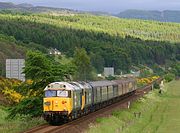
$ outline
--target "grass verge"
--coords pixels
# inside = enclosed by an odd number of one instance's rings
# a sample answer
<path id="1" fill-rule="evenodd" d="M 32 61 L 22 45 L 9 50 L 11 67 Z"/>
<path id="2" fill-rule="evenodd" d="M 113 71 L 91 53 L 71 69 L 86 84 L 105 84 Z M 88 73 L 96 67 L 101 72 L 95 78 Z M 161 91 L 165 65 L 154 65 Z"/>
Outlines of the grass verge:
<path id="1" fill-rule="evenodd" d="M 41 118 L 32 118 L 29 116 L 17 116 L 17 117 L 13 119 L 9 119 L 7 118 L 8 114 L 8 109 L 6 107 L 0 106 L 0 133 L 13 133 L 22 132 L 28 129 L 41 124 L 45 123 L 45 121 Z"/>
<path id="2" fill-rule="evenodd" d="M 120 132 L 125 133 L 173 133 L 180 132 L 180 105 L 179 107 L 180 99 L 180 81 L 174 81 L 165 85 L 164 92 L 162 95 L 159 95 L 157 90 L 151 92 L 147 95 L 137 101 L 137 102 L 133 103 L 130 109 L 120 110 L 115 111 L 113 112 L 111 117 L 107 118 L 97 118 L 97 123 L 96 124 L 92 124 L 91 123 L 90 128 L 87 132 L 92 133 L 116 133 Z"/>

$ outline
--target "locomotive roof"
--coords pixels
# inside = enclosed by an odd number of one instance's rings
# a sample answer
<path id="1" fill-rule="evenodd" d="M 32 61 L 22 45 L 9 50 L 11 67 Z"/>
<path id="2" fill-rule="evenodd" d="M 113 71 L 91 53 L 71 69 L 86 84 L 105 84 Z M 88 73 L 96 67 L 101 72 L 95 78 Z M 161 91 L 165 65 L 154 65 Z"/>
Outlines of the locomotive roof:
<path id="1" fill-rule="evenodd" d="M 47 86 L 46 87 L 44 90 L 46 91 L 47 90 L 63 90 L 61 89 L 70 90 L 80 90 L 81 88 L 72 84 L 71 84 L 67 82 L 54 82 L 52 83 L 51 83 Z"/>
<path id="2" fill-rule="evenodd" d="M 123 79 L 119 80 L 114 80 L 110 81 L 106 80 L 102 81 L 84 82 L 83 81 L 75 82 L 69 82 L 71 83 L 65 82 L 55 82 L 51 83 L 45 87 L 47 88 L 43 89 L 46 91 L 47 90 L 63 90 L 61 89 L 70 90 L 80 90 L 84 88 L 85 89 L 92 89 L 90 88 L 95 87 L 108 86 L 117 85 L 123 83 L 129 82 L 133 82 L 136 80 L 132 79 Z"/>
<path id="3" fill-rule="evenodd" d="M 107 86 L 115 85 L 128 82 L 132 82 L 136 81 L 133 79 L 120 79 L 122 80 L 118 80 L 106 81 L 99 81 L 89 82 L 93 88 L 94 87 Z"/>
<path id="4" fill-rule="evenodd" d="M 92 89 L 92 88 L 89 83 L 83 81 L 79 81 L 77 82 L 70 82 L 70 84 L 79 88 L 80 89 Z"/>
<path id="5" fill-rule="evenodd" d="M 117 83 L 113 81 L 95 81 L 93 82 L 88 82 L 90 83 L 92 87 L 96 87 L 105 86 L 117 85 Z"/>

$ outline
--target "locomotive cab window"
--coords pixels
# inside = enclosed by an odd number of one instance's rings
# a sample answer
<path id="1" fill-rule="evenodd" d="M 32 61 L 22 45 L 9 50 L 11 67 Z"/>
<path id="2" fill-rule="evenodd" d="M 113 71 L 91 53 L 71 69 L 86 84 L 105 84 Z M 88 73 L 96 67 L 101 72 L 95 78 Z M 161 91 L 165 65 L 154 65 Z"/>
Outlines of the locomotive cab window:
<path id="1" fill-rule="evenodd" d="M 45 97 L 56 97 L 56 91 L 54 90 L 49 90 L 45 91 Z"/>
<path id="2" fill-rule="evenodd" d="M 62 90 L 58 90 L 57 93 L 57 97 L 71 97 L 71 91 Z"/>
<path id="3" fill-rule="evenodd" d="M 71 91 L 59 90 L 58 91 L 54 90 L 49 90 L 45 91 L 45 97 L 71 97 Z"/>

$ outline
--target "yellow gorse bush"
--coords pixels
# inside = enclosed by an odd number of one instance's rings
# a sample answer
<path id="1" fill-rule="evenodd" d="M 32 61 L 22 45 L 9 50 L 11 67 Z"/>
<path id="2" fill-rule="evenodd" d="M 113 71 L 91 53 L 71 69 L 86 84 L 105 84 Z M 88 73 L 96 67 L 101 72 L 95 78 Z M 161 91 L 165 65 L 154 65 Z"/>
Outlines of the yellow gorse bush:
<path id="1" fill-rule="evenodd" d="M 159 78 L 161 77 L 157 76 L 152 76 L 154 77 L 150 77 L 137 79 L 137 83 L 140 84 L 145 84 L 143 85 L 148 84 L 149 84 L 158 79 Z"/>
<path id="2" fill-rule="evenodd" d="M 18 80 L 14 79 L 9 79 L 0 77 L 0 92 L 4 95 L 7 100 L 9 100 L 10 103 L 16 103 L 20 102 L 23 98 L 23 97 L 20 93 L 16 92 L 13 88 L 19 86 L 22 82 Z"/>
<path id="3" fill-rule="evenodd" d="M 5 87 L 2 91 L 2 92 L 8 100 L 12 103 L 17 103 L 21 101 L 24 97 L 19 93 L 13 90 L 8 88 L 9 87 Z"/>
<path id="4" fill-rule="evenodd" d="M 14 79 L 9 79 L 0 77 L 0 93 L 2 93 L 6 99 L 7 99 L 10 104 L 18 103 L 25 98 L 28 98 L 38 96 L 40 92 L 39 91 L 35 91 L 32 89 L 31 89 L 26 92 L 27 93 L 23 95 L 19 93 L 17 91 L 16 92 L 14 88 L 16 88 L 20 86 L 21 85 L 25 85 L 24 86 L 25 88 L 28 87 L 28 86 L 33 84 L 33 81 L 31 80 L 27 80 L 26 82 L 22 82 L 18 80 Z M 21 86 L 20 89 L 23 89 L 23 87 Z"/>

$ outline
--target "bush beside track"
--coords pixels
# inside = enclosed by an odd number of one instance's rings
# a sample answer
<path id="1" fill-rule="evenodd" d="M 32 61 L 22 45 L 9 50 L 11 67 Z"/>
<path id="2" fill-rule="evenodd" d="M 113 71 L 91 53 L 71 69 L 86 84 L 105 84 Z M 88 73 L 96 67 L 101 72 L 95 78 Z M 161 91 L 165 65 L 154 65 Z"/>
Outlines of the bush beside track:
<path id="1" fill-rule="evenodd" d="M 22 83 L 21 81 L 13 79 L 9 79 L 0 77 L 0 126 L 0 132 L 6 133 L 13 132 L 11 133 L 21 132 L 38 125 L 41 124 L 45 123 L 45 122 L 42 118 L 38 117 L 42 114 L 37 113 L 40 110 L 42 110 L 41 105 L 40 106 L 37 104 L 42 102 L 40 101 L 39 103 L 39 98 L 35 99 L 32 98 L 31 95 L 34 96 L 35 92 L 33 92 L 30 90 L 25 94 L 18 92 L 20 86 L 23 86 L 31 84 L 31 82 L 29 81 Z M 36 118 L 31 116 L 34 115 L 39 116 Z M 34 108 L 35 104 L 39 109 L 39 110 L 35 107 Z M 29 101 L 27 100 L 28 98 L 29 100 Z"/>
<path id="2" fill-rule="evenodd" d="M 26 115 L 21 115 L 21 116 L 19 115 L 17 116 L 13 119 L 8 119 L 9 112 L 7 107 L 1 106 L 0 107 L 0 132 L 3 133 L 16 133 L 24 131 L 41 124 L 45 123 L 45 121 L 41 118 L 39 117 L 35 118 L 30 117 L 32 116 Z"/>

